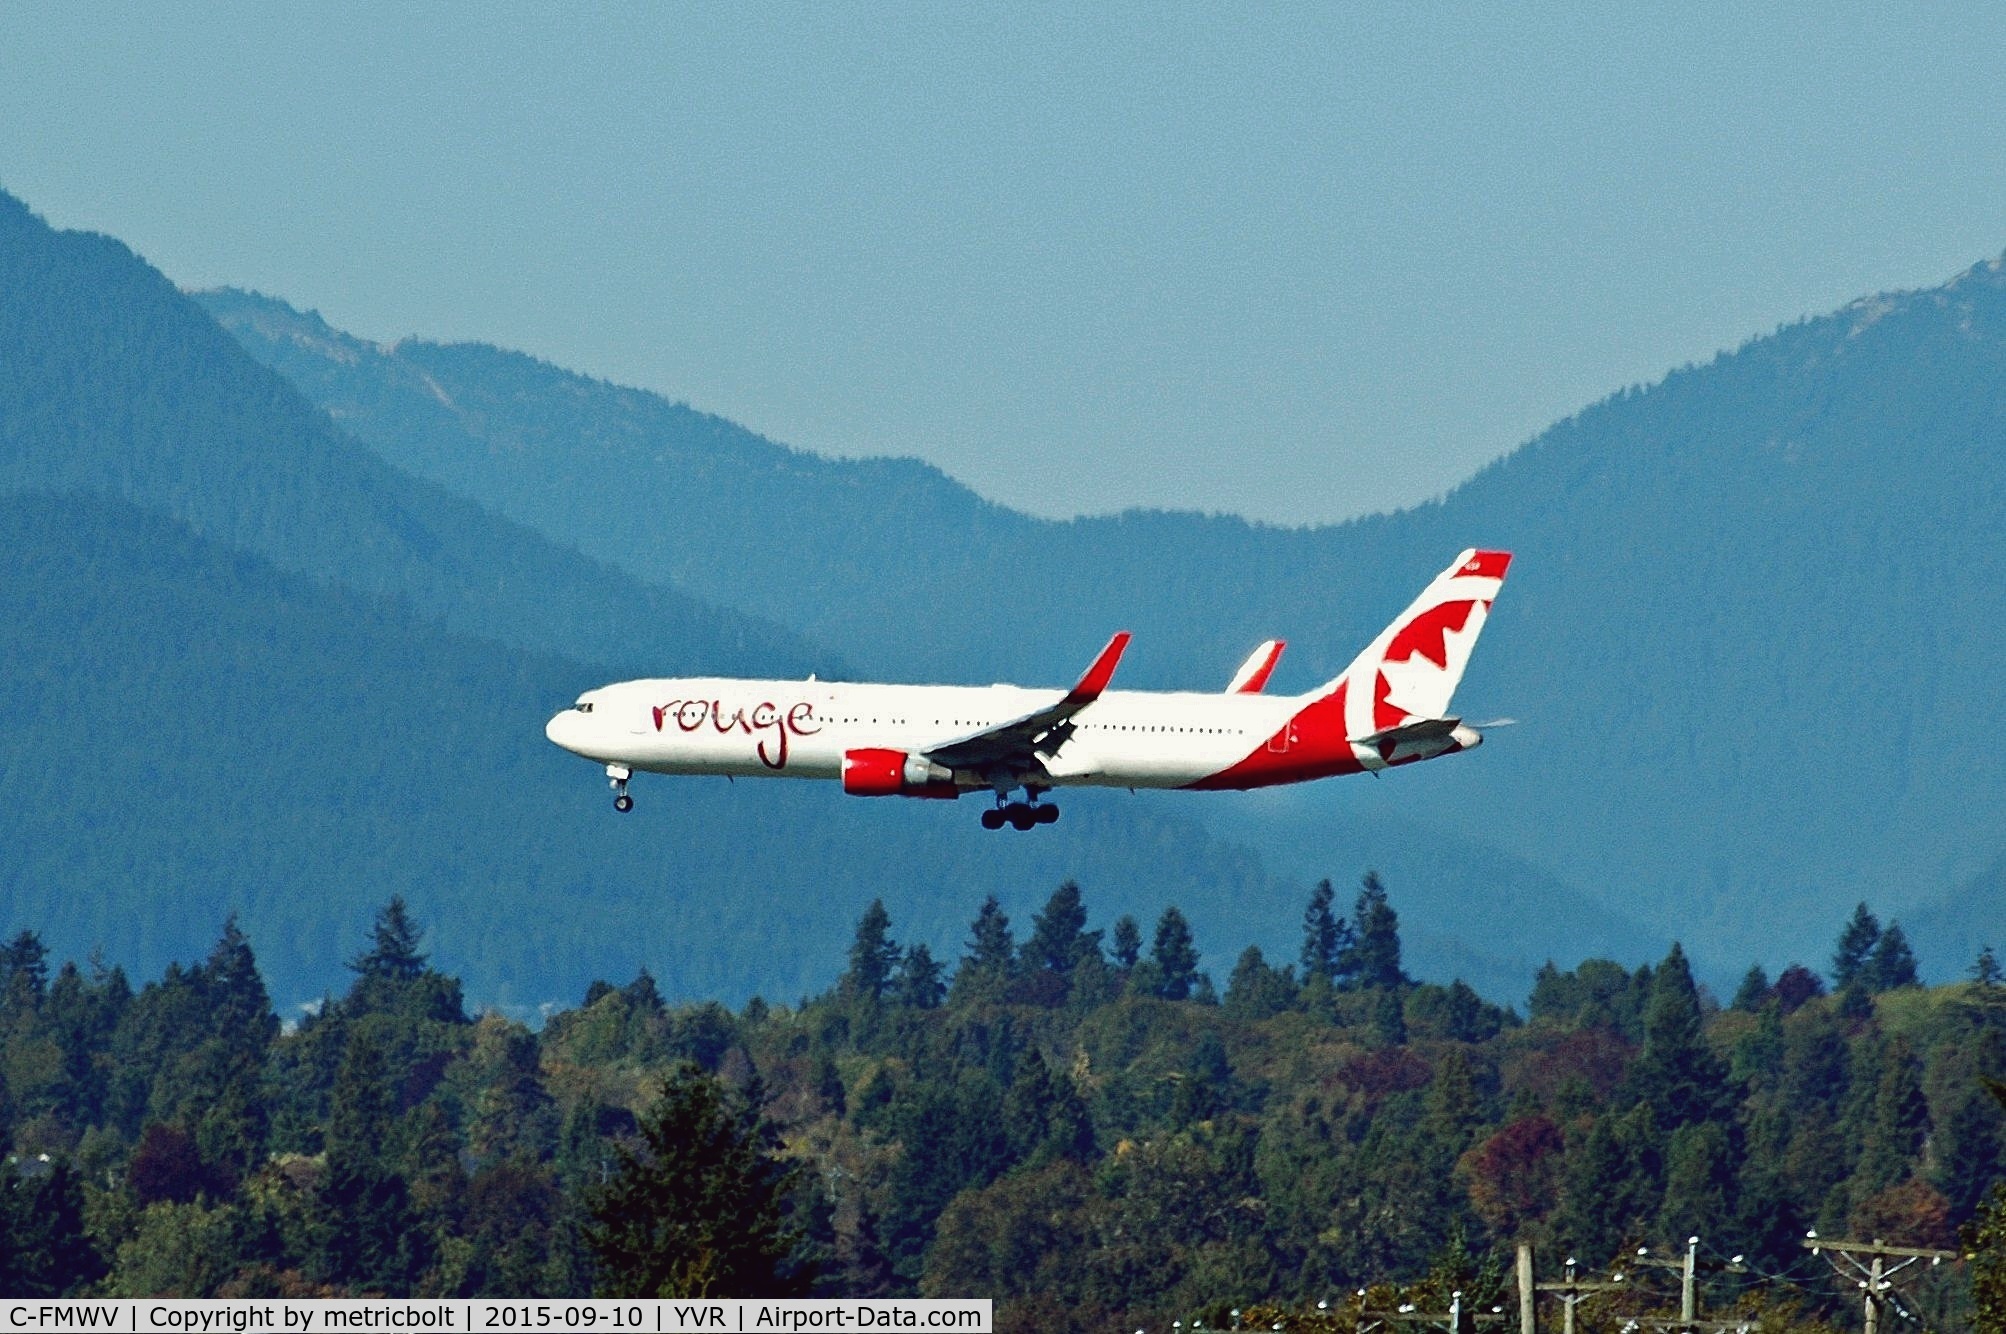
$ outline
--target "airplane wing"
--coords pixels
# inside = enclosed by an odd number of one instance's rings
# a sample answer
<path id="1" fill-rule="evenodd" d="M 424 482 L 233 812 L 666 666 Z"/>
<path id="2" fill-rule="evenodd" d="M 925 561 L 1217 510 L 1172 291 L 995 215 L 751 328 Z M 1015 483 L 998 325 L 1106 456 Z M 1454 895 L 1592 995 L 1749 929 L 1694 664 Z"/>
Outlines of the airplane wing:
<path id="1" fill-rule="evenodd" d="M 925 756 L 946 767 L 979 770 L 992 768 L 1037 769 L 1073 734 L 1072 717 L 1097 699 L 1108 685 L 1131 637 L 1125 630 L 1114 635 L 1074 687 L 1053 704 L 1020 717 L 926 749 Z"/>

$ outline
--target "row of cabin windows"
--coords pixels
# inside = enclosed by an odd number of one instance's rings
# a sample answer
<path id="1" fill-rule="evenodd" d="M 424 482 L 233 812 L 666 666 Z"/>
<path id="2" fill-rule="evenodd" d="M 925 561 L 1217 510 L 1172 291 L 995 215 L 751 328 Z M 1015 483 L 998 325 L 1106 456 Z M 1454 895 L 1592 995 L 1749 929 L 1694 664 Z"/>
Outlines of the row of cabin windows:
<path id="1" fill-rule="evenodd" d="M 1244 735 L 1244 729 L 1206 728 L 1101 724 L 1083 724 L 1081 730 L 1104 731 L 1221 735 L 1225 734 Z M 937 720 L 934 726 L 991 727 L 993 723 L 965 720 Z M 873 718 L 867 721 L 872 725 L 905 726 L 906 719 L 884 720 Z M 837 725 L 860 724 L 867 720 L 859 718 L 839 718 L 832 721 Z"/>

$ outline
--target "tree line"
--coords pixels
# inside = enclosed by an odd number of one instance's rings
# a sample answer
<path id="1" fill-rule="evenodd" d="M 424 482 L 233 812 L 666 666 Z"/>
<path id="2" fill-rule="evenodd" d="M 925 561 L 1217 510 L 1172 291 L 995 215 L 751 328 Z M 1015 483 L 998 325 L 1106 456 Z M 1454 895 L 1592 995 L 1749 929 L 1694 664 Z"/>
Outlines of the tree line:
<path id="1" fill-rule="evenodd" d="M 1986 1081 L 2006 1077 L 2006 987 L 1989 948 L 1964 984 L 1924 989 L 1902 930 L 1861 906 L 1841 931 L 1828 971 L 1752 969 L 1726 1008 L 1698 988 L 1682 949 L 1635 970 L 1603 959 L 1538 970 L 1523 1014 L 1403 970 L 1397 913 L 1372 875 L 1344 911 L 1328 881 L 1306 903 L 1299 956 L 1281 964 L 1248 947 L 1217 987 L 1179 910 L 1094 930 L 1078 885 L 1055 889 L 1022 937 L 994 897 L 979 905 L 958 960 L 900 942 L 881 902 L 861 914 L 842 976 L 798 1005 L 669 1004 L 646 970 L 622 986 L 600 980 L 539 1030 L 467 1009 L 459 982 L 433 968 L 406 904 L 394 897 L 378 914 L 344 993 L 283 1027 L 234 920 L 207 956 L 135 988 L 117 966 L 51 962 L 32 930 L 0 947 L 0 1232 L 0 1290 L 14 1294 L 993 1295 L 1007 1328 L 1131 1328 L 1178 1314 L 1220 1325 L 1256 1303 L 1315 1302 L 1384 1281 L 1502 1292 L 1504 1249 L 1523 1239 L 1591 1266 L 1696 1233 L 1741 1266 L 1706 1278 L 1714 1304 L 1738 1302 L 1778 1326 L 1841 1320 L 1847 1299 L 1804 1275 L 1806 1230 L 1975 1247 L 1981 1261 L 1931 1289 L 1947 1322 L 2000 1311 L 2006 1127 Z"/>

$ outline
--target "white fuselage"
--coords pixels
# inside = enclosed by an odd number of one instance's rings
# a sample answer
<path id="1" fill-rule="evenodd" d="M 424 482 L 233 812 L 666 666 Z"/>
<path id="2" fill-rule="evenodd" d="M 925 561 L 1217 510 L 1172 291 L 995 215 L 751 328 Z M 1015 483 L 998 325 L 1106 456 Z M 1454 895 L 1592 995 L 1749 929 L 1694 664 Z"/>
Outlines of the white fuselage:
<path id="1" fill-rule="evenodd" d="M 574 707 L 551 719 L 546 734 L 560 747 L 601 762 L 655 773 L 840 779 L 846 753 L 866 748 L 921 753 L 1048 705 L 1058 692 L 1003 685 L 979 687 L 685 678 L 629 681 L 586 692 Z M 1074 715 L 1072 735 L 1044 764 L 1051 785 L 1162 788 L 1210 786 L 1234 769 L 1249 768 L 1248 781 L 1218 781 L 1217 786 L 1241 787 L 1384 767 L 1392 757 L 1345 743 L 1338 754 L 1312 753 L 1291 723 L 1305 706 L 1302 697 L 1110 690 Z M 964 789 L 991 785 L 982 773 L 956 771 L 954 782 Z M 1471 735 L 1434 753 L 1474 743 Z"/>
<path id="2" fill-rule="evenodd" d="M 1055 692 L 1010 686 L 966 687 L 693 678 L 631 681 L 590 691 L 546 728 L 552 741 L 588 758 L 655 773 L 839 778 L 846 751 L 868 748 L 918 752 L 992 727 L 1051 702 Z M 1075 715 L 1073 735 L 1046 766 L 1054 784 L 1182 788 L 1226 769 L 1281 730 L 1301 702 L 1268 696 L 1110 690 Z M 982 786 L 971 774 L 963 786 Z"/>

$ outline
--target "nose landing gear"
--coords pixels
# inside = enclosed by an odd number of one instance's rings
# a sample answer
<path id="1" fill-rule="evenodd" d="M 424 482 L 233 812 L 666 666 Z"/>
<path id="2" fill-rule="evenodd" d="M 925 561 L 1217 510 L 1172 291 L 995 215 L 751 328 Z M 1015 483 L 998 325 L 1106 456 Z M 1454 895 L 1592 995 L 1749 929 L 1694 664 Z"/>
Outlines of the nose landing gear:
<path id="1" fill-rule="evenodd" d="M 614 805 L 616 811 L 623 813 L 631 811 L 634 803 L 628 792 L 628 782 L 631 776 L 631 770 L 626 766 L 609 764 L 606 769 L 610 785 L 615 792 Z"/>

